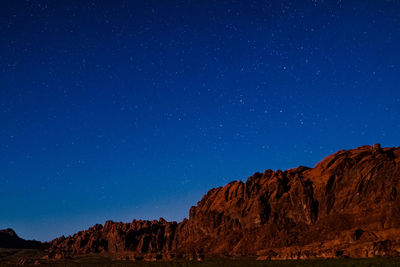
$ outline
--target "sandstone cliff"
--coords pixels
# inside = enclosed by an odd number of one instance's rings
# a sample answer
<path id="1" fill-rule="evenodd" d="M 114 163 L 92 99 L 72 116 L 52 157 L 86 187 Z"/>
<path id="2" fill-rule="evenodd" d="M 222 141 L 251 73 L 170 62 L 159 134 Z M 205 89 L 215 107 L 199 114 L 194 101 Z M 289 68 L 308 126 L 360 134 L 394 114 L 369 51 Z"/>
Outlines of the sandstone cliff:
<path id="1" fill-rule="evenodd" d="M 48 250 L 50 258 L 61 258 L 71 255 L 79 255 L 95 253 L 104 253 L 116 258 L 127 259 L 140 259 L 153 256 L 157 259 L 162 259 L 161 252 L 164 256 L 172 250 L 172 244 L 177 226 L 177 222 L 168 222 L 161 218 L 159 221 L 152 221 L 134 220 L 130 223 L 126 223 L 107 221 L 104 226 L 98 224 L 85 231 L 81 231 L 71 236 L 57 238 L 51 242 L 51 246 Z"/>
<path id="2" fill-rule="evenodd" d="M 104 253 L 121 258 L 137 258 L 148 257 L 168 259 L 179 256 L 198 257 L 205 255 L 257 256 L 261 259 L 276 259 L 326 257 L 370 257 L 378 255 L 400 255 L 400 249 L 400 153 L 400 148 L 382 148 L 378 145 L 361 147 L 351 150 L 343 150 L 325 158 L 313 168 L 301 167 L 284 171 L 267 170 L 263 173 L 256 173 L 245 182 L 237 181 L 211 190 L 198 202 L 197 206 L 190 209 L 189 218 L 180 223 L 161 221 L 134 221 L 130 223 L 121 223 L 107 222 L 104 226 L 98 225 L 69 237 L 63 237 L 52 241 L 49 251 L 49 257 L 95 253 Z"/>

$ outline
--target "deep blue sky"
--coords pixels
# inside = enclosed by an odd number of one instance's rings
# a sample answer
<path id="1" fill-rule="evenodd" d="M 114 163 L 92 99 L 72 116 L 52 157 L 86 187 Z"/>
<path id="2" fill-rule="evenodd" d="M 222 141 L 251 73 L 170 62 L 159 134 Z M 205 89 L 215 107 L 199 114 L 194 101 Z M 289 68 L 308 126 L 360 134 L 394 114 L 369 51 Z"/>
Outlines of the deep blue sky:
<path id="1" fill-rule="evenodd" d="M 13 227 L 22 237 L 46 240 L 72 233 L 108 219 L 130 221 L 134 218 L 180 220 L 188 216 L 189 207 L 195 204 L 208 189 L 239 179 L 244 180 L 254 172 L 269 169 L 286 169 L 300 165 L 313 166 L 324 157 L 340 149 L 380 142 L 384 146 L 400 146 L 400 1 L 297 1 L 162 1 L 34 1 L 2 0 L 0 7 L 0 228 Z"/>

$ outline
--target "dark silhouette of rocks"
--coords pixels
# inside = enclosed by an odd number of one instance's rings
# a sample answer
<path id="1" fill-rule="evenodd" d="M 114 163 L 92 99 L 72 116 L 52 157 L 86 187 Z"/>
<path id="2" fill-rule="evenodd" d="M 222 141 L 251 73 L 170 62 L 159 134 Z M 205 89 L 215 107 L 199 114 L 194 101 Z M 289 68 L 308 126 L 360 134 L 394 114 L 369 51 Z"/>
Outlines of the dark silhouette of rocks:
<path id="1" fill-rule="evenodd" d="M 42 243 L 38 241 L 30 240 L 25 240 L 21 238 L 16 234 L 14 230 L 13 230 L 9 228 L 7 229 L 0 230 L 0 248 L 6 248 L 27 249 L 41 249 L 45 248 L 45 244 Z"/>
<path id="2" fill-rule="evenodd" d="M 351 150 L 341 150 L 325 158 L 313 168 L 301 167 L 284 171 L 267 170 L 263 173 L 256 173 L 245 182 L 239 181 L 232 182 L 222 187 L 212 189 L 189 211 L 189 218 L 178 224 L 161 219 L 157 221 L 134 221 L 130 223 L 119 223 L 108 221 L 104 226 L 98 225 L 69 237 L 63 237 L 53 240 L 48 250 L 49 256 L 55 258 L 94 253 L 100 253 L 123 259 L 173 259 L 180 256 L 201 260 L 204 256 L 257 256 L 261 259 L 289 259 L 327 257 L 371 257 L 379 255 L 400 256 L 400 201 L 398 193 L 400 189 L 400 148 L 383 148 L 377 144 L 373 146 L 364 146 Z"/>

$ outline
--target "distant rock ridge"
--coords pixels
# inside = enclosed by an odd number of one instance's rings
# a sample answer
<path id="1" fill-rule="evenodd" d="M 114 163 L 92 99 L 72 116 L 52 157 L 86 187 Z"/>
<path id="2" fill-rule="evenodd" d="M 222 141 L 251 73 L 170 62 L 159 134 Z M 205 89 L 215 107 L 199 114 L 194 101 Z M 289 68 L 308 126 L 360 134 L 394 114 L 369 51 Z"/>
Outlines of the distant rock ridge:
<path id="1" fill-rule="evenodd" d="M 9 228 L 1 230 L 0 231 L 0 248 L 8 248 L 29 249 L 41 249 L 45 248 L 45 244 L 40 242 L 40 241 L 29 240 L 25 240 L 19 237 L 18 236 L 13 229 Z"/>
<path id="2" fill-rule="evenodd" d="M 161 218 L 158 220 L 149 221 L 139 220 L 134 220 L 130 223 L 107 221 L 103 226 L 98 224 L 85 231 L 81 231 L 71 236 L 57 238 L 51 242 L 51 246 L 48 251 L 51 258 L 62 258 L 67 255 L 78 255 L 96 253 L 105 253 L 116 257 L 123 258 L 141 259 L 148 255 L 172 252 L 172 246 L 178 224 L 175 222 L 168 222 Z"/>
<path id="3" fill-rule="evenodd" d="M 328 257 L 371 257 L 379 255 L 400 256 L 400 148 L 383 148 L 378 144 L 371 146 L 364 146 L 350 150 L 341 150 L 325 158 L 313 168 L 300 167 L 284 171 L 267 170 L 263 173 L 256 173 L 248 178 L 246 182 L 234 181 L 222 187 L 211 189 L 189 212 L 189 218 L 179 223 L 162 220 L 156 221 L 133 221 L 129 223 L 106 222 L 104 226 L 96 225 L 72 236 L 58 238 L 52 241 L 48 252 L 50 258 L 58 258 L 95 253 L 100 253 L 123 259 L 173 259 L 177 257 L 201 258 L 205 256 L 256 256 L 260 259 L 294 259 Z"/>

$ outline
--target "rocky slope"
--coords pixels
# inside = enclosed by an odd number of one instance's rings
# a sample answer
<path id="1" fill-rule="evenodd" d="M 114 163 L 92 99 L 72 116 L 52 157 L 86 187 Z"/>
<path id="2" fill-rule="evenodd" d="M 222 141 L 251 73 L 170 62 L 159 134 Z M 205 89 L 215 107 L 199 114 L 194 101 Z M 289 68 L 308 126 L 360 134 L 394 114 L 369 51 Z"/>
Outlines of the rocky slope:
<path id="1" fill-rule="evenodd" d="M 38 241 L 30 240 L 25 240 L 21 238 L 16 234 L 14 230 L 13 230 L 9 228 L 7 229 L 0 230 L 0 248 L 6 248 L 27 249 L 41 249 L 45 248 L 45 244 L 42 243 Z"/>
<path id="2" fill-rule="evenodd" d="M 58 259 L 73 255 L 81 255 L 95 253 L 103 253 L 119 259 L 137 259 L 150 258 L 161 259 L 163 254 L 165 255 L 172 251 L 172 244 L 176 232 L 177 222 L 168 222 L 161 218 L 159 221 L 152 221 L 134 220 L 130 223 L 126 223 L 107 221 L 103 226 L 98 224 L 85 231 L 81 231 L 71 236 L 58 238 L 52 241 L 49 250 L 48 248 L 49 257 Z"/>
<path id="3" fill-rule="evenodd" d="M 205 255 L 257 256 L 261 259 L 275 259 L 329 257 L 370 257 L 378 255 L 400 255 L 400 148 L 382 148 L 378 145 L 366 146 L 351 150 L 342 150 L 324 159 L 313 168 L 301 167 L 285 171 L 277 171 L 267 170 L 263 173 L 256 173 L 245 182 L 237 181 L 211 190 L 198 202 L 197 206 L 190 209 L 189 218 L 180 223 L 161 221 L 134 221 L 130 223 L 121 223 L 107 222 L 104 226 L 98 225 L 69 237 L 53 240 L 49 252 L 50 258 L 92 253 L 105 253 L 115 257 L 132 259 L 146 257 L 169 259 L 182 255 L 188 257 L 201 257 Z"/>

